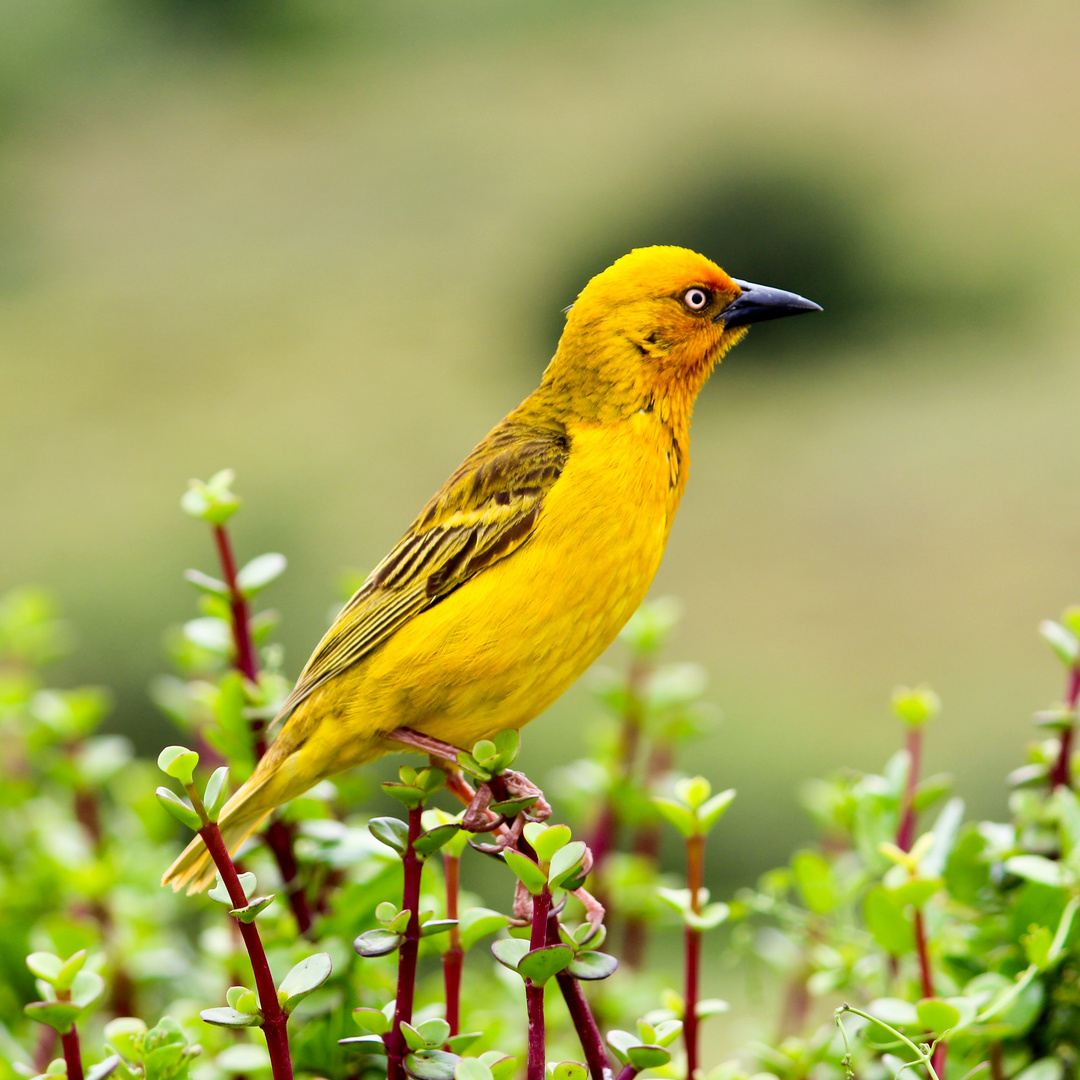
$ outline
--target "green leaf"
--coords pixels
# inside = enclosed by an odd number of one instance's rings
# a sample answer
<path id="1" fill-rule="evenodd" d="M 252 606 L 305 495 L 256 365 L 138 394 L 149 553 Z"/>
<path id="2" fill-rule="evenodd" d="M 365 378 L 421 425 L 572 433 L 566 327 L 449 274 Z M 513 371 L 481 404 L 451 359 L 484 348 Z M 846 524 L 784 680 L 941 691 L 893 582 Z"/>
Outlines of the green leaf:
<path id="1" fill-rule="evenodd" d="M 698 817 L 702 832 L 708 834 L 733 802 L 736 795 L 735 789 L 727 789 L 708 799 L 698 810 Z"/>
<path id="2" fill-rule="evenodd" d="M 489 809 L 508 818 L 512 818 L 534 805 L 538 801 L 539 795 L 526 795 L 518 797 L 493 802 L 489 804 Z"/>
<path id="3" fill-rule="evenodd" d="M 456 1080 L 493 1080 L 493 1076 L 489 1067 L 478 1059 L 471 1058 L 462 1060 L 456 1065 L 454 1076 Z"/>
<path id="4" fill-rule="evenodd" d="M 712 998 L 700 1000 L 697 1004 L 695 1010 L 695 1015 L 700 1019 L 715 1015 L 719 1015 L 730 1011 L 730 1006 L 728 1002 L 721 999 Z M 666 1045 L 675 1038 L 673 1033 L 670 1039 L 665 1040 L 657 1039 L 662 1045 Z M 676 1020 L 671 1022 L 680 1024 L 677 1031 L 681 1031 L 682 1024 Z"/>
<path id="5" fill-rule="evenodd" d="M 76 952 L 65 961 L 53 980 L 49 980 L 59 993 L 71 990 L 78 974 L 83 969 L 87 956 L 87 950 L 83 949 Z"/>
<path id="6" fill-rule="evenodd" d="M 497 752 L 496 771 L 501 772 L 513 765 L 519 753 L 520 747 L 520 732 L 515 729 L 504 729 L 495 735 L 494 742 Z"/>
<path id="7" fill-rule="evenodd" d="M 925 686 L 913 688 L 899 687 L 893 692 L 892 705 L 895 714 L 905 723 L 913 727 L 918 727 L 935 717 L 941 711 L 941 701 L 933 690 Z"/>
<path id="8" fill-rule="evenodd" d="M 417 1080 L 454 1080 L 455 1070 L 461 1059 L 456 1055 L 439 1050 L 432 1049 L 421 1051 L 408 1055 L 405 1060 L 406 1071 Z"/>
<path id="9" fill-rule="evenodd" d="M 416 1030 L 428 1047 L 437 1048 L 442 1046 L 449 1038 L 451 1031 L 450 1025 L 443 1018 L 432 1018 L 416 1026 Z"/>
<path id="10" fill-rule="evenodd" d="M 619 1029 L 614 1029 L 607 1033 L 606 1041 L 622 1064 L 629 1064 L 628 1050 L 632 1047 L 641 1045 L 640 1040 L 635 1034 Z"/>
<path id="11" fill-rule="evenodd" d="M 498 752 L 494 742 L 485 739 L 478 742 L 473 746 L 471 753 L 474 760 L 483 767 L 490 767 L 496 760 Z"/>
<path id="12" fill-rule="evenodd" d="M 1080 641 L 1074 634 L 1058 623 L 1051 620 L 1044 620 L 1039 625 L 1039 632 L 1061 662 L 1068 667 L 1075 665 L 1080 657 Z"/>
<path id="13" fill-rule="evenodd" d="M 26 957 L 26 965 L 34 975 L 48 983 L 55 985 L 55 981 L 59 976 L 65 965 L 60 957 L 48 952 L 33 952 Z"/>
<path id="14" fill-rule="evenodd" d="M 694 813 L 680 803 L 668 798 L 658 797 L 652 797 L 651 802 L 665 819 L 674 826 L 684 837 L 688 838 L 697 834 L 698 824 Z"/>
<path id="15" fill-rule="evenodd" d="M 236 1043 L 227 1047 L 216 1056 L 214 1063 L 217 1068 L 230 1075 L 244 1075 L 271 1070 L 271 1063 L 266 1046 L 250 1043 Z"/>
<path id="16" fill-rule="evenodd" d="M 626 1052 L 630 1062 L 635 1068 L 641 1070 L 663 1066 L 672 1059 L 669 1051 L 661 1047 L 653 1045 L 636 1045 L 628 1048 Z"/>
<path id="17" fill-rule="evenodd" d="M 613 956 L 597 951 L 584 951 L 577 954 L 567 968 L 568 972 L 578 979 L 590 981 L 608 978 L 618 968 L 618 960 Z"/>
<path id="18" fill-rule="evenodd" d="M 106 986 L 103 978 L 96 973 L 83 970 L 78 970 L 74 975 L 70 990 L 71 1002 L 84 1011 L 96 1005 L 104 993 Z"/>
<path id="19" fill-rule="evenodd" d="M 698 810 L 711 795 L 711 783 L 702 775 L 690 778 L 683 778 L 677 781 L 674 786 L 676 798 L 681 802 L 694 811 Z"/>
<path id="20" fill-rule="evenodd" d="M 207 892 L 208 897 L 232 909 L 233 902 L 219 872 L 214 887 Z M 255 888 L 257 884 L 256 875 L 252 872 L 245 872 L 238 875 L 238 880 L 246 898 Z"/>
<path id="21" fill-rule="evenodd" d="M 919 1022 L 918 1014 L 915 1006 L 906 1000 L 886 997 L 874 1000 L 867 1007 L 867 1012 L 891 1026 L 900 1028 L 917 1026 Z"/>
<path id="22" fill-rule="evenodd" d="M 919 864 L 919 873 L 928 877 L 937 878 L 943 874 L 949 857 L 956 843 L 957 836 L 963 819 L 965 804 L 962 798 L 956 797 L 949 800 L 941 810 L 932 828 L 933 842 L 931 848 Z"/>
<path id="23" fill-rule="evenodd" d="M 238 908 L 230 909 L 229 914 L 244 923 L 250 923 L 276 899 L 276 893 L 263 896 L 251 898 L 245 906 Z"/>
<path id="24" fill-rule="evenodd" d="M 237 572 L 237 584 L 240 590 L 246 597 L 250 598 L 276 580 L 287 569 L 287 558 L 279 553 L 266 553 L 254 558 Z"/>
<path id="25" fill-rule="evenodd" d="M 1075 877 L 1063 864 L 1037 855 L 1018 855 L 1004 861 L 1003 868 L 1007 872 L 1034 882 L 1055 887 L 1064 887 L 1072 884 Z"/>
<path id="26" fill-rule="evenodd" d="M 72 1026 L 82 1013 L 82 1009 L 73 1003 L 56 1001 L 48 1002 L 39 1001 L 28 1004 L 24 1007 L 24 1011 L 27 1016 L 51 1027 L 62 1034 L 70 1030 Z"/>
<path id="27" fill-rule="evenodd" d="M 88 1069 L 85 1074 L 85 1080 L 104 1080 L 113 1073 L 120 1063 L 121 1059 L 119 1054 L 114 1054 L 107 1057 L 102 1061 L 96 1065 Z"/>
<path id="28" fill-rule="evenodd" d="M 233 633 L 230 624 L 221 618 L 207 616 L 190 620 L 184 624 L 182 629 L 184 637 L 193 644 L 214 654 L 223 657 L 228 656 L 234 645 Z"/>
<path id="29" fill-rule="evenodd" d="M 407 848 L 408 836 L 408 827 L 405 822 L 397 818 L 387 817 L 380 817 L 369 820 L 368 829 L 376 839 L 394 850 L 399 854 L 404 854 Z"/>
<path id="30" fill-rule="evenodd" d="M 401 1027 L 402 1036 L 408 1048 L 413 1051 L 423 1050 L 428 1048 L 428 1043 L 412 1025 L 402 1020 Z"/>
<path id="31" fill-rule="evenodd" d="M 216 1007 L 200 1011 L 200 1017 L 205 1022 L 217 1026 L 235 1028 L 262 1026 L 262 1017 L 257 1013 L 242 1013 L 230 1007 Z"/>
<path id="32" fill-rule="evenodd" d="M 161 786 L 156 789 L 155 794 L 158 801 L 173 818 L 197 833 L 203 826 L 201 819 L 190 803 L 182 799 L 167 787 Z"/>
<path id="33" fill-rule="evenodd" d="M 940 879 L 926 879 L 919 877 L 915 877 L 890 891 L 894 902 L 901 906 L 911 905 L 920 909 L 931 897 L 941 889 L 942 883 Z"/>
<path id="34" fill-rule="evenodd" d="M 363 1053 L 385 1056 L 388 1052 L 384 1037 L 372 1034 L 338 1039 L 338 1044 L 351 1046 Z"/>
<path id="35" fill-rule="evenodd" d="M 545 828 L 536 828 L 542 823 L 527 823 L 523 831 L 526 839 L 533 847 L 540 862 L 545 863 L 551 862 L 556 853 L 571 841 L 571 830 L 565 825 L 556 825 Z"/>
<path id="36" fill-rule="evenodd" d="M 906 905 L 896 903 L 889 891 L 880 885 L 876 885 L 868 892 L 863 903 L 863 914 L 867 927 L 880 946 L 892 956 L 903 956 L 914 949 L 913 922 L 906 912 Z"/>
<path id="37" fill-rule="evenodd" d="M 226 598 L 230 595 L 226 583 L 210 576 L 196 569 L 188 569 L 183 572 L 183 578 L 204 593 Z"/>
<path id="38" fill-rule="evenodd" d="M 515 850 L 508 848 L 503 851 L 503 856 L 506 863 L 518 878 L 533 895 L 540 895 L 547 883 L 547 879 L 542 869 L 534 862 L 526 856 Z"/>
<path id="39" fill-rule="evenodd" d="M 961 1013 L 955 1006 L 939 998 L 924 998 L 916 1006 L 918 1021 L 921 1026 L 934 1034 L 939 1035 L 957 1026 L 961 1018 Z"/>
<path id="40" fill-rule="evenodd" d="M 119 1017 L 105 1024 L 104 1031 L 105 1037 L 111 1045 L 117 1049 L 126 1060 L 133 1063 L 139 1060 L 142 1038 L 147 1032 L 146 1024 L 140 1018 L 130 1017 Z"/>
<path id="41" fill-rule="evenodd" d="M 457 920 L 449 919 L 438 920 L 432 919 L 422 925 L 421 930 L 421 937 L 428 937 L 444 933 L 457 925 Z"/>
<path id="42" fill-rule="evenodd" d="M 534 984 L 541 985 L 568 966 L 574 960 L 574 950 L 569 946 L 558 944 L 531 950 L 519 961 L 517 969 L 519 974 L 531 980 Z"/>
<path id="43" fill-rule="evenodd" d="M 332 963 L 329 953 L 321 952 L 307 957 L 294 966 L 286 975 L 278 987 L 279 996 L 284 995 L 282 1006 L 286 1013 L 291 1013 L 300 1001 L 324 983 L 332 974 Z"/>
<path id="44" fill-rule="evenodd" d="M 684 924 L 694 930 L 705 931 L 715 928 L 727 920 L 730 914 L 730 906 L 724 903 L 716 902 L 705 906 L 699 913 L 695 913 L 691 910 L 686 910 L 682 914 Z"/>
<path id="45" fill-rule="evenodd" d="M 203 798 L 203 802 L 210 821 L 214 822 L 218 821 L 218 816 L 228 797 L 229 766 L 221 766 L 212 774 L 206 786 Z"/>
<path id="46" fill-rule="evenodd" d="M 581 864 L 587 850 L 584 841 L 573 841 L 562 846 L 556 851 L 550 861 L 550 866 L 548 878 L 549 888 L 556 888 L 569 879 L 576 876 L 575 872 Z"/>
<path id="47" fill-rule="evenodd" d="M 446 1039 L 445 1042 L 447 1048 L 454 1053 L 460 1053 L 478 1040 L 484 1036 L 485 1032 L 481 1031 L 475 1032 L 466 1032 Z"/>
<path id="48" fill-rule="evenodd" d="M 387 1051 L 385 1044 L 378 1035 L 366 1035 L 343 1038 L 338 1040 L 338 1045 L 350 1046 L 364 1053 L 386 1055 Z"/>
<path id="49" fill-rule="evenodd" d="M 501 913 L 486 908 L 478 907 L 467 909 L 461 916 L 459 922 L 459 930 L 462 948 L 467 951 L 483 937 L 491 933 L 496 932 L 509 924 L 509 918 Z"/>
<path id="50" fill-rule="evenodd" d="M 1061 1058 L 1055 1056 L 1041 1058 L 1030 1064 L 1016 1075 L 1015 1080 L 1062 1080 L 1064 1073 L 1064 1064 Z"/>
<path id="51" fill-rule="evenodd" d="M 975 905 L 981 890 L 990 883 L 990 866 L 984 855 L 987 841 L 974 826 L 962 832 L 951 852 L 945 866 L 944 879 L 946 889 L 953 898 L 968 905 Z"/>
<path id="52" fill-rule="evenodd" d="M 421 834 L 414 842 L 413 848 L 418 854 L 426 857 L 439 849 L 455 837 L 461 828 L 459 824 L 453 823 L 438 826 Z"/>
<path id="53" fill-rule="evenodd" d="M 548 1069 L 548 1074 L 552 1080 L 588 1080 L 588 1071 L 585 1065 L 574 1061 L 563 1061 Z"/>
<path id="54" fill-rule="evenodd" d="M 491 946 L 491 952 L 499 963 L 513 971 L 517 972 L 520 961 L 529 952 L 529 940 L 514 938 L 505 938 L 494 941 Z"/>
<path id="55" fill-rule="evenodd" d="M 480 1055 L 479 1060 L 488 1066 L 492 1073 L 494 1080 L 511 1080 L 518 1060 L 498 1050 L 492 1050 Z"/>
<path id="56" fill-rule="evenodd" d="M 805 850 L 796 854 L 792 860 L 792 870 L 797 884 L 807 907 L 816 914 L 823 915 L 832 911 L 836 903 L 836 893 L 832 870 L 829 864 L 818 852 Z"/>
<path id="57" fill-rule="evenodd" d="M 366 1031 L 379 1035 L 386 1034 L 391 1029 L 392 1021 L 382 1010 L 365 1007 L 353 1008 L 352 1014 L 356 1024 Z"/>
<path id="58" fill-rule="evenodd" d="M 199 761 L 199 754 L 182 746 L 168 746 L 160 752 L 157 761 L 158 767 L 169 776 L 180 781 L 185 786 L 193 783 L 193 772 Z"/>
<path id="59" fill-rule="evenodd" d="M 360 956 L 369 957 L 376 957 L 386 955 L 398 948 L 402 940 L 403 935 L 379 928 L 366 931 L 354 939 L 353 948 Z"/>

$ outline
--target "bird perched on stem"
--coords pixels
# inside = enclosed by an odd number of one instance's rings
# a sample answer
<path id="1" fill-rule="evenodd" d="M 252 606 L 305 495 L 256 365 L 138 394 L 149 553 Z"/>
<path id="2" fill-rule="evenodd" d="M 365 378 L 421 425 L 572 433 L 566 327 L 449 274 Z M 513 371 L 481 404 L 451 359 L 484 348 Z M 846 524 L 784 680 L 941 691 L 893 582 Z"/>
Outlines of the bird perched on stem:
<path id="1" fill-rule="evenodd" d="M 404 748 L 426 750 L 435 740 L 464 749 L 507 728 L 520 728 L 549 706 L 607 647 L 643 599 L 658 568 L 687 479 L 689 426 L 694 402 L 714 366 L 755 322 L 821 309 L 792 293 L 735 280 L 707 258 L 683 248 L 660 246 L 634 250 L 588 282 L 569 311 L 558 348 L 537 388 L 484 438 L 429 502 L 399 542 L 346 605 L 312 655 L 281 711 L 284 727 L 247 782 L 227 801 L 219 826 L 232 852 L 272 810 L 330 775 Z M 166 873 L 164 882 L 198 891 L 212 881 L 213 868 L 201 839 L 197 837 Z"/>

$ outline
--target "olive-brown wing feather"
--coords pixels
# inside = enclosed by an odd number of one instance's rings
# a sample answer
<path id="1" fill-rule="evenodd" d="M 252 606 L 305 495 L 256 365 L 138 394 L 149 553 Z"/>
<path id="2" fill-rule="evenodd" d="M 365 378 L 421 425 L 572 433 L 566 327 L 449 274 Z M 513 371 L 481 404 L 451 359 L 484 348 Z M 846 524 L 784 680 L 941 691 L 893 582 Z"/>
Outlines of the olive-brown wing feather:
<path id="1" fill-rule="evenodd" d="M 497 561 L 507 557 L 528 540 L 539 518 L 545 495 L 559 479 L 569 454 L 569 439 L 562 430 L 502 424 L 476 448 L 427 505 L 405 535 L 347 603 L 315 651 L 279 713 L 279 720 L 289 715 L 313 691 L 374 650 L 425 608 L 432 606 Z"/>

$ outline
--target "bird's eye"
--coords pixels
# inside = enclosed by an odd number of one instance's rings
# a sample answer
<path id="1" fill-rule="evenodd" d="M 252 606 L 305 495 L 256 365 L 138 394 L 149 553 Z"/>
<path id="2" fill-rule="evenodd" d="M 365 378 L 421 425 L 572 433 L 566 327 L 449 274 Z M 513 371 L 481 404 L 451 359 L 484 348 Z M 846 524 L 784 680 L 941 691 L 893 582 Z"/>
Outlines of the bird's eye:
<path id="1" fill-rule="evenodd" d="M 711 294 L 705 289 L 698 287 L 694 287 L 687 290 L 684 294 L 682 298 L 685 305 L 691 310 L 697 312 L 705 308 L 711 302 Z"/>

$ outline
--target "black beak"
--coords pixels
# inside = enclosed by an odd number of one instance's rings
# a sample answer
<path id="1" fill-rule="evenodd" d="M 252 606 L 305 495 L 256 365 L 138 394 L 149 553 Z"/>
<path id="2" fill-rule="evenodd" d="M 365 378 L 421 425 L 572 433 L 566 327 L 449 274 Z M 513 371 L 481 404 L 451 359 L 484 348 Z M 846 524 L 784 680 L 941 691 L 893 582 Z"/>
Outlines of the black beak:
<path id="1" fill-rule="evenodd" d="M 822 310 L 820 305 L 793 293 L 732 278 L 741 290 L 741 295 L 714 317 L 713 322 L 724 321 L 725 330 L 754 323 Z"/>

